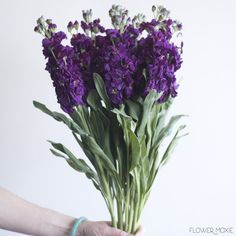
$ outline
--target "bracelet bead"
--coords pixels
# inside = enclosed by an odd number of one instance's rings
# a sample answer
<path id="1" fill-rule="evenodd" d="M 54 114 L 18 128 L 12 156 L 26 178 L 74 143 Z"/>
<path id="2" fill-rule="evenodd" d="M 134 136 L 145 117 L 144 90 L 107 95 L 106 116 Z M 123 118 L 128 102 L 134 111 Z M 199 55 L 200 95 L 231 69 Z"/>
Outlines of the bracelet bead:
<path id="1" fill-rule="evenodd" d="M 77 233 L 79 228 L 80 224 L 87 220 L 87 218 L 83 217 L 79 217 L 81 218 L 76 219 L 70 232 L 70 236 L 76 236 Z"/>

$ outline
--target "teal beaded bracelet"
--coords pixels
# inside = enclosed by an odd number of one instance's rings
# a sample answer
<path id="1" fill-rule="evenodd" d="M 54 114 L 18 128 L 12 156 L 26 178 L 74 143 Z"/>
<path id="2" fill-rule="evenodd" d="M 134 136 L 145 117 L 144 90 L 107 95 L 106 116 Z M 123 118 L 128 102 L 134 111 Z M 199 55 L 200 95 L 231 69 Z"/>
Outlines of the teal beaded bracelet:
<path id="1" fill-rule="evenodd" d="M 87 218 L 83 217 L 79 217 L 81 218 L 76 219 L 70 232 L 70 236 L 76 236 L 77 230 L 78 232 L 79 225 L 83 222 L 87 220 Z"/>

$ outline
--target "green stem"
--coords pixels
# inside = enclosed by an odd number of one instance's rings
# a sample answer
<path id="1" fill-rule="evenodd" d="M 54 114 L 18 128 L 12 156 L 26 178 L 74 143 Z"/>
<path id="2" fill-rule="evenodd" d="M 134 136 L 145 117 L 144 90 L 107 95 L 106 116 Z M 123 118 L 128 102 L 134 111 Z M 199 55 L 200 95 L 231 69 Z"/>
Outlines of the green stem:
<path id="1" fill-rule="evenodd" d="M 134 215 L 132 225 L 132 233 L 135 233 L 138 227 L 139 214 L 139 210 L 141 201 L 140 182 L 139 174 L 138 171 L 137 167 L 134 171 L 134 177 L 136 185 L 135 199 L 136 205 L 135 209 L 134 210 Z"/>
<path id="2" fill-rule="evenodd" d="M 123 203 L 123 199 L 122 199 L 119 197 L 117 197 L 117 205 L 118 221 L 118 228 L 122 230 L 123 230 L 123 211 L 122 213 L 123 207 L 122 208 Z"/>
<path id="3" fill-rule="evenodd" d="M 131 233 L 132 231 L 132 225 L 134 213 L 134 194 L 135 188 L 131 189 L 133 190 L 130 195 L 130 200 L 129 198 L 130 205 L 129 203 L 130 207 L 129 211 L 128 226 L 128 231 L 126 232 Z"/>
<path id="4" fill-rule="evenodd" d="M 115 217 L 114 212 L 111 206 L 110 201 L 109 202 L 107 195 L 106 197 L 102 190 L 101 189 L 101 193 L 104 199 L 108 209 L 111 216 L 112 222 L 112 226 L 113 226 L 115 221 L 116 221 Z"/>
<path id="5" fill-rule="evenodd" d="M 145 206 L 148 199 L 150 195 L 150 189 L 146 194 L 145 193 L 141 199 L 140 206 L 138 214 L 139 219 L 141 215 L 141 213 L 142 211 Z"/>
<path id="6" fill-rule="evenodd" d="M 107 182 L 105 182 L 107 194 L 108 194 L 108 202 L 110 206 L 110 211 L 112 222 L 112 226 L 116 228 L 117 228 L 117 224 L 116 217 L 114 210 L 114 203 L 113 199 L 109 186 Z"/>
<path id="7" fill-rule="evenodd" d="M 109 200 L 110 209 L 109 213 L 110 211 L 112 223 L 112 227 L 113 227 L 117 228 L 117 224 L 116 217 L 114 211 L 113 202 Z"/>
<path id="8" fill-rule="evenodd" d="M 132 226 L 132 233 L 135 233 L 138 227 L 138 213 L 139 205 L 139 201 L 138 199 L 136 207 L 134 211 L 134 214 Z"/>
<path id="9" fill-rule="evenodd" d="M 127 178 L 126 194 L 125 209 L 125 231 L 128 231 L 129 223 L 128 224 L 129 220 L 129 216 L 130 204 L 130 183 L 129 174 Z"/>
<path id="10" fill-rule="evenodd" d="M 123 182 L 123 175 L 122 164 L 122 160 L 121 156 L 119 152 L 119 150 L 117 147 L 117 151 L 118 169 L 118 177 L 117 175 L 118 180 L 116 182 L 117 186 L 116 197 L 117 209 L 118 221 L 118 225 L 119 229 L 123 230 L 124 224 L 123 219 L 123 215 L 124 197 L 124 192 L 122 193 L 120 193 L 119 186 L 119 182 L 120 182 L 122 186 Z"/>
<path id="11" fill-rule="evenodd" d="M 107 196 L 106 197 L 108 209 L 110 213 L 112 222 L 112 226 L 116 228 L 117 228 L 116 216 L 115 215 L 114 208 L 114 204 L 112 195 L 108 184 L 106 178 L 103 168 L 101 165 L 101 164 L 98 160 L 98 167 L 100 171 L 98 171 L 101 180 L 102 186 L 103 191 L 104 191 L 103 195 Z"/>

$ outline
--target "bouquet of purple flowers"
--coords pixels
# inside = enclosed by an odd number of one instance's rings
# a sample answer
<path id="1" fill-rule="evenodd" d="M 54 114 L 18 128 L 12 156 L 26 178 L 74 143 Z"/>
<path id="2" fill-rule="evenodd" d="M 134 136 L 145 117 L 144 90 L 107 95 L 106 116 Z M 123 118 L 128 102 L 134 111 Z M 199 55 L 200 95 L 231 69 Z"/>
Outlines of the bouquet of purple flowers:
<path id="1" fill-rule="evenodd" d="M 138 229 L 141 213 L 150 194 L 152 185 L 159 170 L 167 161 L 176 143 L 184 134 L 179 134 L 186 126 L 182 125 L 175 128 L 176 124 L 183 115 L 178 115 L 167 119 L 167 114 L 174 98 L 177 94 L 178 84 L 176 78 L 176 71 L 180 69 L 182 62 L 181 56 L 183 43 L 176 45 L 173 41 L 174 37 L 179 35 L 182 27 L 181 23 L 170 18 L 168 10 L 161 6 L 152 6 L 154 16 L 151 21 L 147 21 L 142 13 L 130 18 L 127 10 L 114 4 L 109 12 L 113 27 L 107 29 L 100 24 L 100 19 L 92 20 L 92 10 L 83 11 L 83 19 L 79 25 L 79 21 L 69 22 L 67 27 L 71 36 L 70 45 L 65 45 L 61 42 L 67 38 L 65 32 L 57 31 L 57 27 L 50 19 L 38 18 L 35 31 L 43 35 L 43 54 L 47 60 L 46 69 L 50 74 L 56 93 L 58 102 L 65 114 L 51 111 L 44 105 L 34 100 L 34 105 L 45 113 L 66 124 L 89 160 L 89 164 L 82 159 L 78 158 L 62 144 L 49 141 L 52 146 L 51 151 L 54 155 L 64 158 L 71 167 L 87 176 L 101 193 L 111 215 L 112 225 L 133 234 Z M 165 139 L 165 146 L 161 144 Z"/>

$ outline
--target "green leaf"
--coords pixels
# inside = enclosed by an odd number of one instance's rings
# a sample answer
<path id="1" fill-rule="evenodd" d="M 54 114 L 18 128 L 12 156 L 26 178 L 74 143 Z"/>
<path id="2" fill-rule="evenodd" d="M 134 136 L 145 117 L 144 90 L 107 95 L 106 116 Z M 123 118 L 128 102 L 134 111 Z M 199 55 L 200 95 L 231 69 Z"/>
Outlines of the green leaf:
<path id="1" fill-rule="evenodd" d="M 87 178 L 91 179 L 94 186 L 97 190 L 102 191 L 100 185 L 101 184 L 99 184 L 91 178 L 90 177 L 90 176 L 86 174 Z"/>
<path id="2" fill-rule="evenodd" d="M 52 154 L 58 157 L 62 157 L 62 158 L 66 159 L 66 156 L 63 155 L 51 148 L 50 147 L 50 152 L 51 150 Z"/>
<path id="3" fill-rule="evenodd" d="M 175 125 L 182 117 L 187 116 L 185 115 L 178 115 L 171 117 L 170 121 L 168 123 L 165 127 L 161 129 L 160 134 L 159 134 L 155 143 L 155 146 L 159 146 L 164 139 L 165 138 L 169 136 L 172 132 L 173 129 Z"/>
<path id="4" fill-rule="evenodd" d="M 137 133 L 139 137 L 143 135 L 145 128 L 147 124 L 148 118 L 150 115 L 151 110 L 154 103 L 158 98 L 161 95 L 156 92 L 157 91 L 151 90 L 145 99 L 143 104 L 143 108 L 142 117 L 137 127 Z"/>
<path id="5" fill-rule="evenodd" d="M 50 149 L 51 152 L 56 156 L 58 156 L 64 158 L 71 167 L 77 171 L 84 173 L 87 177 L 87 178 L 91 180 L 95 187 L 100 191 L 101 191 L 100 184 L 100 182 L 97 175 L 89 166 L 83 159 L 78 159 L 63 145 L 59 143 L 54 143 L 56 142 L 49 141 L 55 149 Z M 66 154 L 67 158 L 65 156 L 55 150 L 60 150 L 59 151 L 61 152 L 65 154 Z"/>
<path id="6" fill-rule="evenodd" d="M 188 134 L 180 135 L 179 136 L 179 132 L 185 128 L 186 127 L 185 125 L 181 125 L 178 129 L 168 146 L 164 154 L 160 163 L 160 166 L 162 166 L 166 164 L 169 159 L 171 155 L 171 154 L 178 143 L 179 139 L 182 138 L 182 137 L 187 135 Z"/>
<path id="7" fill-rule="evenodd" d="M 146 138 L 146 135 L 143 135 L 140 141 L 140 145 L 141 153 L 142 158 L 146 156 L 147 154 Z"/>
<path id="8" fill-rule="evenodd" d="M 153 140 L 152 143 L 156 142 L 156 139 L 157 141 L 159 134 L 160 136 L 160 132 L 165 126 L 166 119 L 168 112 L 168 111 L 164 109 L 161 108 L 164 106 L 161 106 L 156 124 L 155 123 L 155 122 L 152 123 L 154 132 L 153 136 Z"/>
<path id="9" fill-rule="evenodd" d="M 81 136 L 82 141 L 80 140 L 79 139 L 77 135 L 75 134 L 77 133 L 72 132 L 73 135 L 79 145 L 84 152 L 87 157 L 91 163 L 94 167 L 96 170 L 97 164 L 95 160 L 94 156 L 89 149 L 86 148 L 86 146 L 83 141 L 85 136 Z"/>
<path id="10" fill-rule="evenodd" d="M 35 101 L 33 101 L 33 105 L 40 110 L 45 113 L 52 117 L 56 120 L 62 122 L 68 126 L 72 131 L 77 133 L 81 135 L 87 135 L 87 133 L 77 124 L 72 120 L 68 118 L 68 117 L 61 113 L 55 112 L 53 112 L 50 110 L 43 104 L 39 102 Z"/>
<path id="11" fill-rule="evenodd" d="M 93 78 L 95 86 L 95 87 L 99 95 L 104 102 L 106 106 L 106 108 L 110 109 L 111 107 L 110 101 L 106 90 L 105 84 L 103 80 L 99 74 L 95 73 L 93 74 Z"/>
<path id="12" fill-rule="evenodd" d="M 124 140 L 126 144 L 127 152 L 128 154 L 129 152 L 130 141 L 129 138 L 129 130 L 131 130 L 131 127 L 132 117 L 128 116 L 125 112 L 124 109 L 124 105 L 121 105 L 119 109 L 115 108 L 112 110 L 111 111 L 116 114 L 118 122 L 119 122 L 122 128 L 124 135 Z"/>
<path id="13" fill-rule="evenodd" d="M 90 113 L 89 122 L 91 127 L 91 131 L 92 135 L 100 146 L 103 146 L 104 144 L 104 138 L 102 134 L 105 132 L 103 122 L 101 121 L 101 117 L 99 113 L 95 110 L 91 110 Z"/>
<path id="14" fill-rule="evenodd" d="M 101 100 L 100 102 L 100 97 L 96 89 L 94 89 L 90 91 L 87 98 L 87 102 L 91 108 L 92 107 L 94 110 L 98 110 L 97 109 L 102 107 Z"/>
<path id="15" fill-rule="evenodd" d="M 169 109 L 171 106 L 173 102 L 174 98 L 172 98 L 171 96 L 167 99 L 168 100 L 161 105 L 163 105 L 163 109 L 165 110 L 169 110 Z"/>
<path id="16" fill-rule="evenodd" d="M 76 170 L 80 172 L 86 173 L 91 171 L 90 167 L 89 167 L 83 159 L 77 159 L 73 153 L 63 145 L 60 143 L 56 143 L 49 140 L 48 140 L 55 149 L 65 154 L 69 158 L 67 158 L 63 155 L 62 155 L 56 151 L 52 149 L 50 149 L 53 154 L 57 156 L 65 158 L 69 165 Z"/>
<path id="17" fill-rule="evenodd" d="M 141 115 L 142 108 L 140 104 L 141 103 L 135 102 L 137 101 L 128 100 L 126 101 L 126 105 L 128 112 L 128 113 L 134 120 L 138 121 L 140 119 Z"/>
<path id="18" fill-rule="evenodd" d="M 142 157 L 141 170 L 141 172 L 142 178 L 140 179 L 142 192 L 143 193 L 145 192 L 147 188 L 147 184 L 148 178 L 150 175 L 150 162 L 148 157 L 146 156 L 147 157 Z"/>
<path id="19" fill-rule="evenodd" d="M 132 147 L 130 148 L 131 154 L 131 165 L 130 170 L 133 170 L 139 163 L 141 159 L 141 149 L 139 141 L 137 137 L 134 132 L 131 131 L 133 130 L 128 130 L 129 134 L 130 146 Z"/>
<path id="20" fill-rule="evenodd" d="M 126 114 L 125 110 L 123 109 L 125 108 L 123 104 L 121 105 L 120 106 L 118 110 L 118 108 L 114 108 L 110 111 L 112 112 L 116 114 L 116 115 L 120 115 L 124 117 L 125 118 L 126 118 L 131 121 L 132 119 L 132 117 Z"/>
<path id="21" fill-rule="evenodd" d="M 90 91 L 87 98 L 87 102 L 90 106 L 91 107 L 95 110 L 97 110 L 97 109 L 102 107 L 101 100 L 100 102 L 100 97 L 97 91 L 97 90 L 94 89 Z"/>
<path id="22" fill-rule="evenodd" d="M 148 176 L 150 175 L 150 171 L 149 150 L 147 150 L 146 139 L 146 135 L 143 135 L 140 141 L 141 161 L 141 165 L 140 163 L 141 169 L 141 176 L 142 174 L 141 183 L 141 188 L 142 193 L 144 193 L 146 188 Z"/>
<path id="23" fill-rule="evenodd" d="M 97 158 L 97 162 L 100 161 L 104 168 L 111 172 L 112 173 L 116 172 L 115 166 L 114 165 L 110 158 L 109 158 L 97 143 L 94 139 L 94 138 L 90 136 L 85 136 L 83 140 L 86 149 L 87 149 L 94 154 L 95 158 Z"/>
<path id="24" fill-rule="evenodd" d="M 150 124 L 152 132 L 155 131 L 156 131 L 157 125 L 159 121 L 159 120 L 161 117 L 161 110 L 162 104 L 160 104 L 156 103 L 151 110 L 151 115 L 150 113 L 151 118 L 151 122 Z M 154 135 L 153 133 L 152 136 Z"/>
<path id="25" fill-rule="evenodd" d="M 105 154 L 113 159 L 112 150 L 111 144 L 113 140 L 111 138 L 111 124 L 115 127 L 117 120 L 113 121 L 115 120 L 113 118 L 117 119 L 116 118 L 114 114 L 107 110 L 106 111 L 110 114 L 105 115 L 101 109 L 95 110 L 91 109 L 90 113 L 89 122 L 91 132 L 91 136 L 93 136 L 98 145 L 102 148 Z M 107 115 L 111 116 L 108 119 Z"/>

